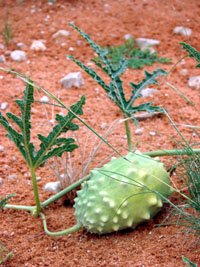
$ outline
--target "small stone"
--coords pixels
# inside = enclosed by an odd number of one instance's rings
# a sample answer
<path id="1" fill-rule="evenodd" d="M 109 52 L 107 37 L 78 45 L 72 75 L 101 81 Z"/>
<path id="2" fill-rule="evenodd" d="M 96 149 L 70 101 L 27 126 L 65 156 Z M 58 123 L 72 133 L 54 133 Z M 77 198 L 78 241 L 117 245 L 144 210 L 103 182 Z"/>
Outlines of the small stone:
<path id="1" fill-rule="evenodd" d="M 87 66 L 92 67 L 94 66 L 94 63 L 93 62 L 89 62 L 85 64 L 87 64 Z M 96 56 L 96 55 L 95 54 L 95 56 Z"/>
<path id="2" fill-rule="evenodd" d="M 60 30 L 58 31 L 51 36 L 54 38 L 54 39 L 60 37 L 66 37 L 70 36 L 70 32 L 66 30 Z"/>
<path id="3" fill-rule="evenodd" d="M 182 26 L 178 26 L 173 29 L 173 33 L 178 34 L 180 34 L 184 36 L 190 36 L 192 34 L 192 30 L 189 28 L 187 28 Z"/>
<path id="4" fill-rule="evenodd" d="M 102 129 L 106 129 L 107 128 L 107 124 L 108 123 L 104 122 L 103 123 L 102 122 L 100 126 L 101 128 Z"/>
<path id="5" fill-rule="evenodd" d="M 3 50 L 5 48 L 3 44 L 0 43 L 0 49 Z"/>
<path id="6" fill-rule="evenodd" d="M 186 63 L 186 62 L 183 58 L 180 62 L 181 65 L 185 65 Z"/>
<path id="7" fill-rule="evenodd" d="M 124 37 L 125 40 L 128 40 L 133 38 L 131 34 L 125 34 Z"/>
<path id="8" fill-rule="evenodd" d="M 3 185 L 3 180 L 0 176 L 0 185 Z"/>
<path id="9" fill-rule="evenodd" d="M 190 77 L 188 83 L 189 87 L 193 88 L 194 89 L 200 89 L 200 76 L 192 76 L 194 77 Z"/>
<path id="10" fill-rule="evenodd" d="M 4 146 L 2 145 L 0 145 L 0 152 L 3 152 L 4 150 Z"/>
<path id="11" fill-rule="evenodd" d="M 41 177 L 39 176 L 37 177 L 36 178 L 37 182 L 41 181 Z"/>
<path id="12" fill-rule="evenodd" d="M 136 44 L 141 48 L 152 46 L 159 45 L 160 43 L 160 41 L 155 39 L 141 38 L 137 38 L 136 40 Z"/>
<path id="13" fill-rule="evenodd" d="M 0 75 L 0 76 L 1 81 L 4 77 L 5 76 Z"/>
<path id="14" fill-rule="evenodd" d="M 141 89 L 141 93 L 142 97 L 151 97 L 154 95 L 152 94 L 156 94 L 159 92 L 157 91 L 159 90 L 150 88 L 146 88 L 142 90 Z"/>
<path id="15" fill-rule="evenodd" d="M 7 102 L 4 102 L 0 103 L 0 109 L 2 110 L 6 110 L 8 107 L 8 103 Z"/>
<path id="16" fill-rule="evenodd" d="M 142 135 L 143 133 L 143 128 L 137 128 L 135 131 L 135 135 Z"/>
<path id="17" fill-rule="evenodd" d="M 148 50 L 150 53 L 151 54 L 157 53 L 156 52 L 156 50 L 152 47 L 144 47 L 146 46 L 142 47 L 141 48 L 142 51 Z"/>
<path id="18" fill-rule="evenodd" d="M 69 47 L 68 51 L 69 50 L 70 51 L 74 51 L 74 48 L 73 47 Z"/>
<path id="19" fill-rule="evenodd" d="M 6 50 L 4 54 L 6 55 L 4 56 L 10 56 L 12 51 L 8 50 Z"/>
<path id="20" fill-rule="evenodd" d="M 33 7 L 30 11 L 31 14 L 34 14 L 36 11 L 35 7 L 34 9 Z"/>
<path id="21" fill-rule="evenodd" d="M 5 164 L 4 163 L 3 167 L 6 171 L 7 170 L 10 168 L 9 165 Z"/>
<path id="22" fill-rule="evenodd" d="M 149 135 L 154 136 L 156 135 L 156 132 L 151 131 L 150 130 Z"/>
<path id="23" fill-rule="evenodd" d="M 40 102 L 47 103 L 48 103 L 50 99 L 48 99 L 50 98 L 45 95 L 40 98 Z"/>
<path id="24" fill-rule="evenodd" d="M 48 22 L 50 18 L 50 15 L 47 15 L 44 19 L 45 22 Z"/>
<path id="25" fill-rule="evenodd" d="M 94 89 L 96 93 L 99 93 L 100 89 L 99 91 L 99 88 L 95 87 L 97 88 Z"/>
<path id="26" fill-rule="evenodd" d="M 13 60 L 19 62 L 26 60 L 26 53 L 24 51 L 18 50 L 14 50 L 16 51 L 12 51 L 10 55 L 12 59 Z"/>
<path id="27" fill-rule="evenodd" d="M 186 69 L 182 69 L 178 72 L 183 76 L 187 76 L 188 74 L 188 70 Z"/>
<path id="28" fill-rule="evenodd" d="M 83 79 L 82 78 L 81 72 L 73 72 L 71 73 L 70 73 L 60 80 L 61 84 L 66 88 L 77 87 L 81 87 L 84 83 Z"/>
<path id="29" fill-rule="evenodd" d="M 16 180 L 18 178 L 17 174 L 10 174 L 9 176 L 8 174 L 8 179 L 11 180 Z"/>
<path id="30" fill-rule="evenodd" d="M 50 182 L 45 185 L 44 184 L 43 190 L 48 191 L 54 193 L 58 193 L 61 189 L 61 185 L 60 181 L 55 181 L 57 182 Z"/>
<path id="31" fill-rule="evenodd" d="M 46 49 L 46 47 L 43 41 L 39 40 L 34 40 L 36 41 L 33 41 L 31 46 L 30 49 L 36 51 L 45 51 Z"/>
<path id="32" fill-rule="evenodd" d="M 18 44 L 17 42 L 17 46 L 20 50 L 21 49 L 25 47 L 25 44 L 21 42 L 19 42 Z"/>
<path id="33" fill-rule="evenodd" d="M 82 43 L 82 40 L 77 40 L 76 42 L 78 46 L 82 45 L 83 41 Z"/>
<path id="34" fill-rule="evenodd" d="M 0 55 L 0 63 L 5 63 L 6 61 L 5 57 L 3 56 L 5 55 Z"/>
<path id="35" fill-rule="evenodd" d="M 62 42 L 60 45 L 63 47 L 67 45 L 65 42 Z"/>

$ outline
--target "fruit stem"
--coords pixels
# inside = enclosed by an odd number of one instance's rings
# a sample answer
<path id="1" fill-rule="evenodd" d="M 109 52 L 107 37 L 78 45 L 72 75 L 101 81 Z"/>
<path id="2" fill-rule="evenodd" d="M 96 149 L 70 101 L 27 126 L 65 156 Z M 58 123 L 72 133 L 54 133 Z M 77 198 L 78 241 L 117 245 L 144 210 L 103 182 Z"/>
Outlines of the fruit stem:
<path id="1" fill-rule="evenodd" d="M 60 236 L 68 234 L 70 234 L 79 230 L 83 227 L 82 226 L 80 223 L 78 223 L 75 225 L 67 229 L 61 231 L 53 232 L 48 230 L 45 216 L 43 213 L 40 213 L 40 215 L 42 219 L 44 230 L 47 235 L 52 236 Z"/>
<path id="2" fill-rule="evenodd" d="M 35 206 L 31 206 L 17 205 L 7 204 L 2 208 L 5 209 L 11 209 L 20 210 L 24 210 L 32 212 L 35 208 Z"/>
<path id="3" fill-rule="evenodd" d="M 79 186 L 85 181 L 89 180 L 90 176 L 91 175 L 88 175 L 74 183 L 66 188 L 63 189 L 63 190 L 56 194 L 51 197 L 45 201 L 41 203 L 41 205 L 43 208 L 49 205 L 55 201 L 59 199 L 65 195 L 69 192 L 73 190 Z"/>
<path id="4" fill-rule="evenodd" d="M 159 150 L 153 151 L 143 152 L 143 155 L 147 155 L 153 157 L 170 156 L 181 155 L 185 155 L 190 156 L 194 154 L 200 154 L 200 149 L 174 149 L 170 150 Z"/>

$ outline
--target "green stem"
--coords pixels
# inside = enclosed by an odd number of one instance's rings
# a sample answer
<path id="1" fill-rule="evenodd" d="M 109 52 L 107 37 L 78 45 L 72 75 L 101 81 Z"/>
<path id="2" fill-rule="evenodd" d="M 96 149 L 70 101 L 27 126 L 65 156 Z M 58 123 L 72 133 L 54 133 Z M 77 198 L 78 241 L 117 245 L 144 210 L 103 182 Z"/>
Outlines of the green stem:
<path id="1" fill-rule="evenodd" d="M 173 149 L 171 150 L 160 150 L 144 152 L 143 155 L 147 155 L 153 157 L 167 156 L 184 155 L 190 156 L 194 154 L 200 154 L 200 149 L 189 149 L 191 150 L 183 149 Z"/>
<path id="2" fill-rule="evenodd" d="M 61 236 L 66 234 L 70 234 L 79 230 L 82 228 L 82 225 L 78 223 L 75 225 L 67 229 L 60 231 L 56 232 L 52 232 L 48 230 L 45 216 L 43 213 L 40 213 L 40 215 L 42 219 L 44 230 L 47 235 L 54 236 Z"/>
<path id="3" fill-rule="evenodd" d="M 11 209 L 20 210 L 24 210 L 32 212 L 35 208 L 35 206 L 30 206 L 18 205 L 6 204 L 4 207 L 4 209 Z"/>
<path id="4" fill-rule="evenodd" d="M 42 209 L 41 206 L 41 201 L 40 203 L 38 188 L 36 175 L 35 170 L 34 168 L 31 168 L 32 186 L 33 185 L 34 196 L 36 205 L 36 210 L 35 208 L 34 216 L 38 216 Z"/>
<path id="5" fill-rule="evenodd" d="M 83 182 L 89 180 L 90 176 L 91 175 L 88 175 L 74 183 L 61 191 L 48 199 L 45 201 L 41 203 L 42 208 L 43 208 L 49 205 L 55 201 L 59 199 L 65 195 L 69 192 L 80 186 Z"/>
<path id="6" fill-rule="evenodd" d="M 132 143 L 131 134 L 129 123 L 129 122 L 127 119 L 124 121 L 126 133 L 127 138 L 128 148 L 130 152 L 133 151 Z"/>

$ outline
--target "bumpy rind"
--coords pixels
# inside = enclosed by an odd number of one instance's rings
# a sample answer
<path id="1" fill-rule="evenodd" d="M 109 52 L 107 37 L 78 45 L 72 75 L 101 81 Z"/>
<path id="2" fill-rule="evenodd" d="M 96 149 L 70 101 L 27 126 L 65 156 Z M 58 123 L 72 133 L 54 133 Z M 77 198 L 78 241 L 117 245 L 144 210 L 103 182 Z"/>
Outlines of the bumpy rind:
<path id="1" fill-rule="evenodd" d="M 163 205 L 163 201 L 170 193 L 170 181 L 169 176 L 162 163 L 148 156 L 144 156 L 138 151 L 135 153 L 130 152 L 125 158 L 115 158 L 101 168 L 97 168 L 91 171 L 91 176 L 90 180 L 84 183 L 81 190 L 77 192 L 77 197 L 75 200 L 75 212 L 77 221 L 91 233 L 97 233 L 101 234 L 108 233 L 128 228 L 134 228 L 143 221 L 148 220 L 158 213 Z"/>

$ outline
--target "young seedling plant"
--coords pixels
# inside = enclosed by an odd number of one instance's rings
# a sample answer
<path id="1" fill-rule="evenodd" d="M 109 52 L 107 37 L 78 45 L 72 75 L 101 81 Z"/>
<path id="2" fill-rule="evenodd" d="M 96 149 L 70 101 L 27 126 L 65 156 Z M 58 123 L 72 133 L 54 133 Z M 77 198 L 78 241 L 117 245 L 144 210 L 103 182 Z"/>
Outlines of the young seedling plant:
<path id="1" fill-rule="evenodd" d="M 164 202 L 173 190 L 170 183 L 169 175 L 161 162 L 153 157 L 162 156 L 179 155 L 196 153 L 200 153 L 200 149 L 192 150 L 179 149 L 175 150 L 164 150 L 152 151 L 141 153 L 138 151 L 133 152 L 132 147 L 130 130 L 126 120 L 125 125 L 129 149 L 129 153 L 125 156 L 123 156 L 97 132 L 78 116 L 84 114 L 82 109 L 85 102 L 85 97 L 83 97 L 75 104 L 68 108 L 58 99 L 54 95 L 42 88 L 38 86 L 18 73 L 11 71 L 26 80 L 26 86 L 23 99 L 15 101 L 19 107 L 21 112 L 21 116 L 17 116 L 11 113 L 7 113 L 7 118 L 0 113 L 0 123 L 8 133 L 8 137 L 12 140 L 21 153 L 29 168 L 31 175 L 36 206 L 23 206 L 7 204 L 3 208 L 8 208 L 26 210 L 30 211 L 33 215 L 42 217 L 44 229 L 46 233 L 53 236 L 57 236 L 74 232 L 84 227 L 90 232 L 102 234 L 120 230 L 129 227 L 134 228 L 140 223 L 153 217 L 161 208 Z M 36 172 L 38 168 L 43 166 L 47 160 L 54 156 L 59 157 L 65 152 L 70 152 L 77 148 L 73 138 L 65 138 L 60 135 L 69 130 L 73 131 L 78 130 L 78 125 L 72 121 L 76 118 L 85 125 L 114 151 L 119 157 L 112 160 L 99 169 L 95 168 L 86 176 L 43 202 L 40 201 L 36 177 Z M 147 85 L 157 83 L 156 78 L 161 75 L 165 75 L 165 71 L 158 69 L 151 74 L 147 72 L 145 74 L 146 78 L 139 84 L 130 83 L 133 90 L 130 99 L 126 99 L 123 91 L 122 82 L 119 76 L 123 73 L 126 67 L 126 60 L 124 60 L 118 69 L 113 69 L 106 57 L 106 53 L 98 46 L 84 33 L 80 29 L 73 25 L 95 50 L 99 56 L 103 57 L 103 61 L 106 66 L 100 65 L 98 66 L 107 73 L 111 79 L 109 86 L 91 69 L 72 57 L 69 57 L 80 66 L 94 78 L 105 90 L 110 98 L 121 110 L 125 118 L 130 118 L 135 122 L 133 115 L 137 112 L 143 110 L 151 112 L 163 110 L 158 107 L 154 107 L 151 103 L 147 103 L 137 106 L 133 106 L 134 102 L 140 95 L 141 90 Z M 62 107 L 68 110 L 68 114 L 64 116 L 56 114 L 56 119 L 57 123 L 46 137 L 38 133 L 40 143 L 40 147 L 37 151 L 31 140 L 31 107 L 34 102 L 34 86 L 53 98 Z M 77 221 L 77 224 L 68 229 L 57 232 L 52 232 L 48 230 L 46 220 L 44 213 L 44 208 L 82 184 L 82 188 L 77 194 L 74 207 Z M 9 119 L 18 126 L 19 132 L 10 124 Z"/>
<path id="2" fill-rule="evenodd" d="M 158 57 L 158 54 L 155 52 L 151 52 L 150 48 L 142 49 L 141 48 L 136 46 L 135 41 L 133 38 L 129 38 L 125 43 L 116 47 L 114 46 L 106 47 L 103 49 L 107 49 L 108 53 L 107 52 L 107 57 L 112 65 L 116 67 L 115 68 L 119 67 L 120 64 L 122 59 L 123 58 L 127 59 L 127 66 L 128 68 L 137 69 L 144 67 L 146 65 L 151 65 L 156 62 L 161 63 L 170 63 L 171 61 L 170 59 L 162 57 Z M 97 62 L 103 63 L 100 57 L 96 57 L 93 61 L 99 63 Z"/>
<path id="3" fill-rule="evenodd" d="M 69 24 L 79 32 L 82 37 L 86 40 L 93 49 L 96 54 L 98 55 L 100 60 L 94 60 L 94 63 L 104 72 L 108 75 L 110 79 L 110 83 L 108 84 L 91 68 L 89 68 L 83 63 L 73 57 L 74 56 L 69 55 L 68 58 L 72 60 L 94 79 L 105 91 L 110 99 L 117 105 L 126 119 L 125 122 L 125 126 L 129 150 L 132 151 L 132 143 L 129 122 L 130 119 L 137 124 L 137 120 L 133 117 L 136 113 L 141 111 L 145 111 L 149 113 L 159 112 L 163 113 L 164 111 L 161 107 L 153 106 L 151 102 L 144 103 L 136 106 L 135 101 L 142 96 L 141 91 L 148 86 L 154 84 L 158 84 L 157 78 L 167 74 L 167 72 L 161 69 L 157 69 L 152 73 L 145 71 L 145 78 L 138 84 L 130 83 L 132 93 L 129 99 L 127 100 L 124 92 L 123 83 L 120 77 L 128 67 L 128 62 L 126 58 L 122 58 L 120 63 L 117 66 L 113 65 L 109 57 L 109 52 L 106 48 L 102 48 L 95 43 L 89 36 L 76 26 L 72 23 Z"/>

